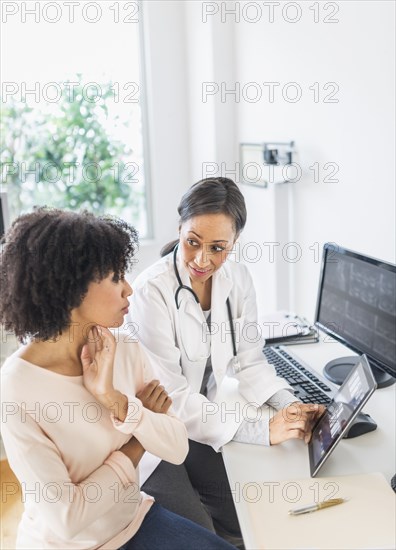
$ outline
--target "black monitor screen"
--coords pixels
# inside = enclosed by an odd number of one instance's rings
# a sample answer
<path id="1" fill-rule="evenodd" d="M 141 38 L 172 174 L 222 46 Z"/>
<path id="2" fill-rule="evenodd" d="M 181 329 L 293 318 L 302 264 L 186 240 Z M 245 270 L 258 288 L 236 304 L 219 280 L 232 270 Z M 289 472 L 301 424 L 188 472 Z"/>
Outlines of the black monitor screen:
<path id="1" fill-rule="evenodd" d="M 396 307 L 395 300 L 396 278 L 396 265 L 374 259 L 328 243 L 324 247 L 322 269 L 315 320 L 317 326 L 358 353 L 365 353 L 371 363 L 396 377 Z"/>

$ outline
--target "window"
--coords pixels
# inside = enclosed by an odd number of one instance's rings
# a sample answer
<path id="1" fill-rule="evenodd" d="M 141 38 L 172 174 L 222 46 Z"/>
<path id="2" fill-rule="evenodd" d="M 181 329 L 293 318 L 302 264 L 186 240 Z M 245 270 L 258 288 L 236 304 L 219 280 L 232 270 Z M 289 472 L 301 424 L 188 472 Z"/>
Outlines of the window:
<path id="1" fill-rule="evenodd" d="M 144 114 L 140 100 L 144 83 L 141 78 L 141 10 L 138 2 L 116 1 L 93 2 L 84 0 L 69 2 L 8 2 L 3 4 L 1 121 L 1 190 L 7 192 L 11 218 L 30 209 L 36 204 L 74 209 L 85 208 L 96 213 L 111 213 L 122 217 L 136 226 L 142 238 L 150 235 L 146 178 L 147 172 L 143 148 Z"/>

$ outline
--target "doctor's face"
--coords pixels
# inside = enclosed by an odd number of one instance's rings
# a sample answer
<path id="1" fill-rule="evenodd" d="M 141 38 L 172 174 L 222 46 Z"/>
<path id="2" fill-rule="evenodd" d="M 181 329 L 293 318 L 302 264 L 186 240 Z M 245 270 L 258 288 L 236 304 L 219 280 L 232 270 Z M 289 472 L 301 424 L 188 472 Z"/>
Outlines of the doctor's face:
<path id="1" fill-rule="evenodd" d="M 180 248 L 181 258 L 193 282 L 198 282 L 205 283 L 221 266 L 226 260 L 229 253 L 232 249 L 237 236 L 234 227 L 232 218 L 227 215 L 219 213 L 220 214 L 207 214 L 193 217 L 182 224 L 180 228 Z"/>

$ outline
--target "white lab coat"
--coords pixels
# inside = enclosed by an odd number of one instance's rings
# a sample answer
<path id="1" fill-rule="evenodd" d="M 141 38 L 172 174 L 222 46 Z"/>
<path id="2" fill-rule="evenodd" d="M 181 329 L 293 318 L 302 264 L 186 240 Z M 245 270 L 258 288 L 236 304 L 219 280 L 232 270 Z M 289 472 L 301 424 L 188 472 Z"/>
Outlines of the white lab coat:
<path id="1" fill-rule="evenodd" d="M 213 274 L 211 304 L 211 335 L 201 308 L 189 290 L 181 290 L 179 297 L 180 309 L 176 308 L 175 295 L 178 285 L 174 270 L 172 253 L 161 259 L 139 275 L 133 285 L 134 293 L 131 300 L 131 319 L 135 324 L 138 338 L 149 357 L 155 374 L 172 398 L 174 412 L 186 425 L 190 439 L 210 445 L 217 451 L 234 436 L 239 426 L 248 416 L 252 417 L 251 409 L 262 405 L 278 391 L 291 388 L 282 378 L 277 377 L 274 368 L 265 361 L 262 351 L 264 341 L 261 335 L 262 329 L 257 322 L 256 295 L 251 277 L 245 265 L 228 260 Z M 207 360 L 211 354 L 213 373 L 216 384 L 209 384 L 208 398 L 199 393 Z M 226 303 L 229 296 L 235 332 L 238 361 L 241 368 L 240 372 L 234 372 L 233 349 Z M 180 276 L 184 285 L 191 287 L 188 271 L 184 268 L 178 253 L 177 263 Z M 151 460 L 151 469 L 143 467 L 150 461 L 147 457 L 142 461 L 141 478 L 146 478 L 160 461 Z"/>

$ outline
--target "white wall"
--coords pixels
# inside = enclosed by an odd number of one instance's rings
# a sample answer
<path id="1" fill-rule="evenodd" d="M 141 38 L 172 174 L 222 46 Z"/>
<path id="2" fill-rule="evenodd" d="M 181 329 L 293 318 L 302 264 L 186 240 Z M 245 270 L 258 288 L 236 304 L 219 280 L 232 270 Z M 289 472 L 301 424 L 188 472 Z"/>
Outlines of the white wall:
<path id="1" fill-rule="evenodd" d="M 339 2 L 338 24 L 312 23 L 312 13 L 305 8 L 311 3 L 303 3 L 303 16 L 298 23 L 290 24 L 279 18 L 273 24 L 241 22 L 235 26 L 236 73 L 241 83 L 250 82 L 277 81 L 282 84 L 294 81 L 300 84 L 304 94 L 298 103 L 287 103 L 278 92 L 273 103 L 262 101 L 253 104 L 243 100 L 236 105 L 238 124 L 237 141 L 286 140 L 295 139 L 303 172 L 302 180 L 294 186 L 294 240 L 301 246 L 302 258 L 295 266 L 296 310 L 313 317 L 319 266 L 310 247 L 329 241 L 390 261 L 395 261 L 394 115 L 394 2 L 357 2 Z M 337 82 L 339 103 L 314 103 L 309 88 L 314 82 Z M 322 166 L 327 162 L 335 162 L 339 166 L 338 183 L 313 183 L 313 172 L 308 168 L 317 162 Z M 266 199 L 266 191 L 252 191 L 248 193 L 249 213 L 255 220 L 255 231 L 265 233 L 262 217 L 262 204 Z M 263 261 L 260 269 L 264 274 L 266 267 Z"/>
<path id="2" fill-rule="evenodd" d="M 188 91 L 185 67 L 188 63 L 185 48 L 185 16 L 183 7 L 178 1 L 166 2 L 151 0 L 143 3 L 143 15 L 146 64 L 145 69 L 147 81 L 147 106 L 149 122 L 149 153 L 153 226 L 154 238 L 142 242 L 137 257 L 137 262 L 131 275 L 132 280 L 143 269 L 159 258 L 159 252 L 163 245 L 177 237 L 177 227 L 178 221 L 177 206 L 182 194 L 190 184 L 190 155 L 188 112 Z"/>
<path id="3" fill-rule="evenodd" d="M 220 173 L 237 179 L 238 146 L 240 142 L 284 141 L 295 140 L 303 177 L 291 188 L 269 186 L 268 190 L 241 185 L 247 201 L 249 218 L 242 242 L 243 257 L 250 267 L 256 283 L 260 309 L 268 311 L 289 305 L 309 317 L 313 317 L 320 263 L 318 254 L 324 242 L 330 241 L 385 260 L 395 261 L 394 120 L 394 2 L 362 1 L 320 2 L 319 23 L 314 22 L 313 2 L 298 2 L 302 18 L 296 23 L 287 22 L 281 11 L 291 3 L 283 2 L 275 9 L 273 24 L 262 2 L 144 2 L 151 49 L 151 86 L 153 195 L 156 247 L 142 247 L 141 267 L 155 259 L 161 243 L 173 237 L 177 222 L 176 207 L 183 191 L 196 180 L 208 174 L 208 163 L 217 164 Z M 227 89 L 252 82 L 263 90 L 261 99 L 253 103 L 243 92 L 238 100 L 230 94 L 201 97 L 204 82 L 225 83 Z M 285 101 L 280 90 L 289 82 L 297 82 L 302 91 L 301 100 L 295 103 Z M 290 241 L 298 242 L 302 257 L 297 263 L 285 261 L 280 251 Z M 338 103 L 326 103 L 322 100 L 332 89 L 323 90 L 323 85 L 335 82 L 340 89 L 334 96 Z M 340 167 L 334 183 L 322 181 L 332 173 L 323 166 L 330 161 Z M 272 103 L 264 82 L 279 82 Z M 320 182 L 315 183 L 310 168 L 316 162 L 321 169 Z M 315 103 L 313 91 L 308 89 L 316 82 L 320 83 L 320 101 Z M 270 243 L 279 243 L 275 263 L 270 263 Z M 288 233 L 285 228 L 290 207 L 294 212 L 294 222 Z M 239 12 L 240 18 L 222 13 L 222 6 Z M 262 253 L 258 262 L 251 261 L 258 248 Z M 261 5 L 261 16 L 254 24 L 252 20 Z M 203 19 L 203 13 L 210 9 L 218 12 Z M 289 288 L 288 275 L 293 275 L 294 287 Z M 286 15 L 293 19 L 295 12 L 289 7 Z M 326 16 L 340 22 L 323 23 Z M 332 16 L 332 6 L 340 9 Z"/>

